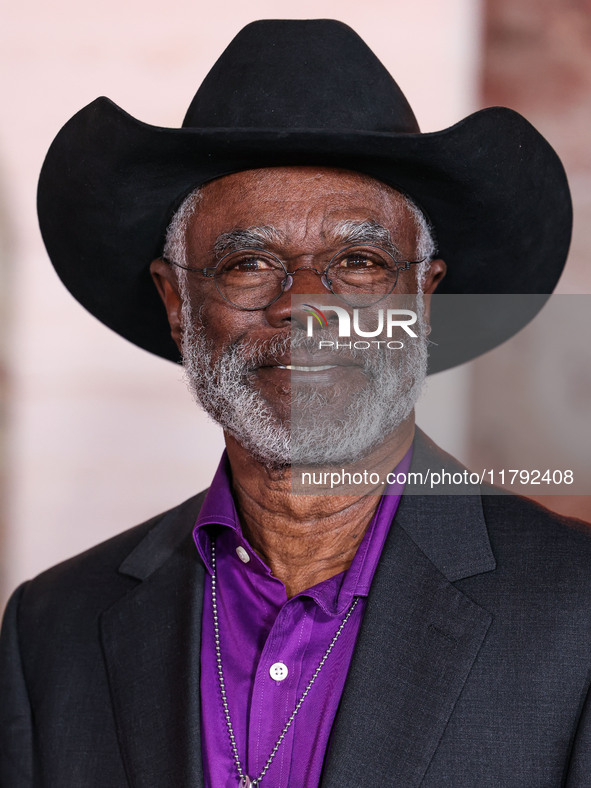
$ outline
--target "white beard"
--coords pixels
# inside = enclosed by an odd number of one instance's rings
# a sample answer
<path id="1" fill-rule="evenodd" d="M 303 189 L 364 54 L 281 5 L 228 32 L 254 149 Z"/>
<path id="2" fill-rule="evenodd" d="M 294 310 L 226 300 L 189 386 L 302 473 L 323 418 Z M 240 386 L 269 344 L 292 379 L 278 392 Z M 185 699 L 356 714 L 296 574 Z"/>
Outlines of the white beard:
<path id="1" fill-rule="evenodd" d="M 282 419 L 249 379 L 249 370 L 269 360 L 283 356 L 295 347 L 318 348 L 317 340 L 308 339 L 302 330 L 296 329 L 291 335 L 283 333 L 268 341 L 242 342 L 225 348 L 217 361 L 213 362 L 215 346 L 207 339 L 201 321 L 194 319 L 186 290 L 181 286 L 183 301 L 183 324 L 182 353 L 187 384 L 198 403 L 257 460 L 271 468 L 350 463 L 367 455 L 409 417 L 419 396 L 427 374 L 427 337 L 430 330 L 424 319 L 422 295 L 416 296 L 417 323 L 412 326 L 418 337 L 405 344 L 405 350 L 347 351 L 349 358 L 361 359 L 367 383 L 348 403 L 333 387 L 315 388 L 292 381 L 291 420 Z"/>

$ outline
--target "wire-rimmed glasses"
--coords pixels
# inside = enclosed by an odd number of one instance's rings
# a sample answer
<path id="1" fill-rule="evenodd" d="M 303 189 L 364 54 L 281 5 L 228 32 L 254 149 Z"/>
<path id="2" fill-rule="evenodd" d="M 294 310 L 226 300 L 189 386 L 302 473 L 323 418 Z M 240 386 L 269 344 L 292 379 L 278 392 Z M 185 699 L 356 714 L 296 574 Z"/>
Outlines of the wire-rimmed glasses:
<path id="1" fill-rule="evenodd" d="M 216 287 L 222 298 L 237 308 L 248 311 L 266 309 L 292 287 L 294 274 L 302 270 L 309 270 L 319 275 L 326 289 L 351 306 L 369 306 L 375 304 L 394 291 L 397 284 L 400 271 L 409 270 L 411 265 L 420 264 L 423 260 L 413 261 L 397 259 L 387 250 L 379 246 L 360 244 L 345 247 L 336 253 L 322 271 L 310 266 L 301 266 L 290 272 L 280 258 L 267 250 L 252 248 L 233 250 L 225 254 L 213 267 L 195 268 L 182 265 L 163 256 L 163 261 L 192 272 L 201 272 L 204 277 L 213 278 Z"/>

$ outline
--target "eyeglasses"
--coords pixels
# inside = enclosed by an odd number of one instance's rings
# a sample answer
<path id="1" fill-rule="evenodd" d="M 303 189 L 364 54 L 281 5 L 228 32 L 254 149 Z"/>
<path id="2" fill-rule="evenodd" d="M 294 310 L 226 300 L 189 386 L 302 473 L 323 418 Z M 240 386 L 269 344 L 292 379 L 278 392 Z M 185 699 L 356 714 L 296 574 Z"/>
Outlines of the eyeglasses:
<path id="1" fill-rule="evenodd" d="M 382 247 L 370 245 L 353 245 L 340 250 L 330 260 L 325 269 L 321 271 L 311 266 L 301 266 L 290 272 L 280 258 L 268 251 L 254 248 L 239 249 L 226 253 L 214 267 L 197 268 L 181 265 L 165 257 L 161 258 L 166 262 L 188 271 L 200 273 L 205 277 L 212 278 L 219 293 L 226 301 L 242 310 L 251 311 L 264 309 L 272 304 L 292 287 L 294 274 L 302 270 L 309 270 L 319 275 L 325 288 L 351 306 L 369 306 L 375 304 L 394 291 L 401 271 L 409 270 L 411 265 L 418 265 L 426 259 L 415 261 L 399 260 Z M 368 302 L 368 297 L 376 299 Z"/>

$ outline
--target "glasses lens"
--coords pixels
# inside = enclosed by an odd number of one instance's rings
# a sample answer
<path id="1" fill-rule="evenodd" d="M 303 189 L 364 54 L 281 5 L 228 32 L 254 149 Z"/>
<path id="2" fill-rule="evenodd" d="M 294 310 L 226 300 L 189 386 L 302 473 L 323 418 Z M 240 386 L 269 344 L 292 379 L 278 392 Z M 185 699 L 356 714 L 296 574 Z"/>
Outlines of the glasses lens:
<path id="1" fill-rule="evenodd" d="M 215 275 L 215 282 L 219 292 L 229 302 L 243 309 L 255 309 L 265 307 L 279 297 L 282 291 L 286 274 L 281 262 L 270 253 L 255 249 L 243 249 L 226 255 L 217 267 Z"/>
<path id="2" fill-rule="evenodd" d="M 344 249 L 333 258 L 327 271 L 327 276 L 331 284 L 332 291 L 337 295 L 341 296 L 347 301 L 361 304 L 368 303 L 373 303 L 376 297 L 380 298 L 392 292 L 396 286 L 398 275 L 398 268 L 395 259 L 385 250 L 379 247 L 367 246 L 357 246 Z"/>

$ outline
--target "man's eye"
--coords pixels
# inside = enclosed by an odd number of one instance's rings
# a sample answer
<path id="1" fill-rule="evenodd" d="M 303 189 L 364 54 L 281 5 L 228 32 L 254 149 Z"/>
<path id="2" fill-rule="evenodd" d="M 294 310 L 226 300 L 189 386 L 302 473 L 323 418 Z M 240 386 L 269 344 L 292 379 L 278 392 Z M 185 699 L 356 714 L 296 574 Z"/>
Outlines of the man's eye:
<path id="1" fill-rule="evenodd" d="M 364 270 L 374 268 L 380 265 L 378 261 L 373 260 L 366 256 L 357 255 L 353 257 L 344 257 L 338 264 L 338 268 L 345 269 L 352 271 L 357 270 Z"/>
<path id="2" fill-rule="evenodd" d="M 249 273 L 252 272 L 258 272 L 270 270 L 275 267 L 272 262 L 262 257 L 251 256 L 244 258 L 240 258 L 228 262 L 224 268 L 228 271 Z"/>

